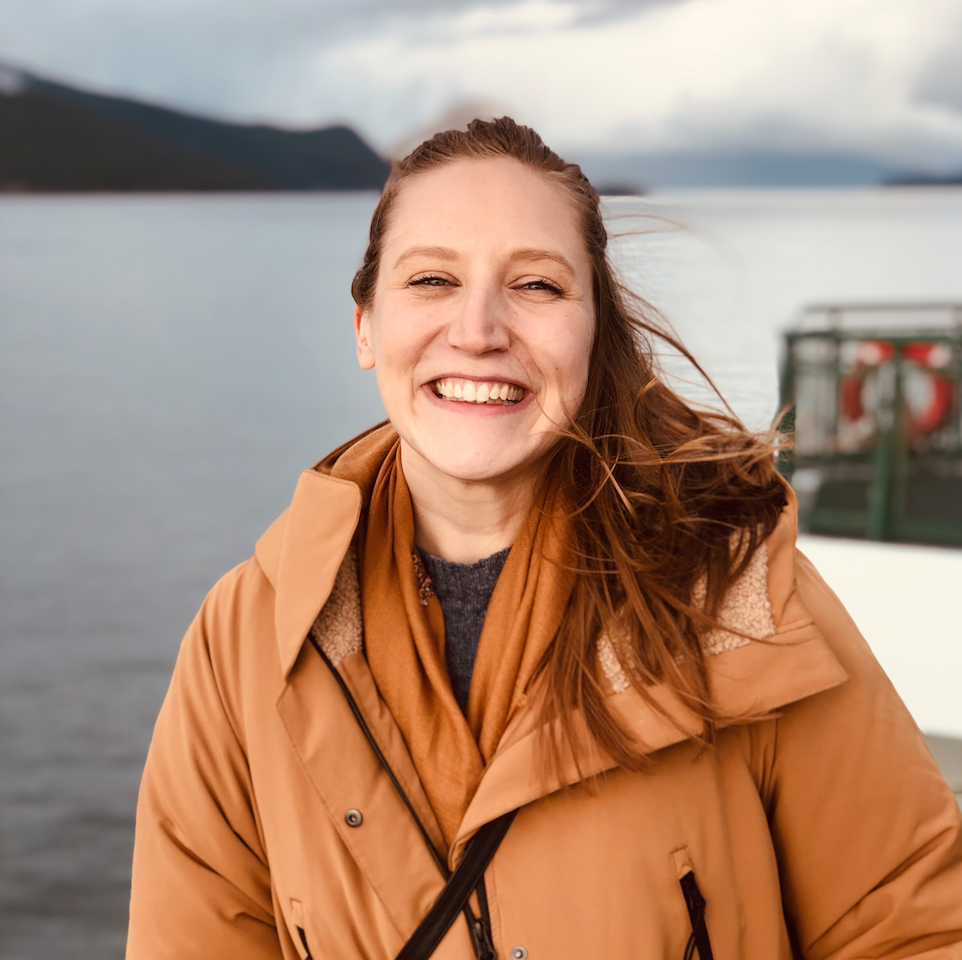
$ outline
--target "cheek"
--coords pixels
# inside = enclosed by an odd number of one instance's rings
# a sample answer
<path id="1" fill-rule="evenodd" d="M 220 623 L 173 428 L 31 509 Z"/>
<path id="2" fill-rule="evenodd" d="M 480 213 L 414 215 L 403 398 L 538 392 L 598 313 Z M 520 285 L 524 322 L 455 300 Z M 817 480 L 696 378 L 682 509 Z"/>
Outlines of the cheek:
<path id="1" fill-rule="evenodd" d="M 404 379 L 413 376 L 430 340 L 430 332 L 417 314 L 395 309 L 382 313 L 373 329 L 375 347 L 376 367 L 386 379 Z"/>
<path id="2" fill-rule="evenodd" d="M 565 390 L 567 397 L 567 408 L 572 416 L 578 411 L 586 393 L 589 369 L 589 355 L 581 355 L 577 364 L 571 371 L 569 379 L 565 386 Z"/>
<path id="3" fill-rule="evenodd" d="M 590 361 L 594 338 L 594 318 L 581 316 L 574 320 L 571 328 L 572 334 L 567 345 L 567 354 L 563 372 L 564 376 L 563 389 L 566 396 L 577 405 L 586 393 Z"/>

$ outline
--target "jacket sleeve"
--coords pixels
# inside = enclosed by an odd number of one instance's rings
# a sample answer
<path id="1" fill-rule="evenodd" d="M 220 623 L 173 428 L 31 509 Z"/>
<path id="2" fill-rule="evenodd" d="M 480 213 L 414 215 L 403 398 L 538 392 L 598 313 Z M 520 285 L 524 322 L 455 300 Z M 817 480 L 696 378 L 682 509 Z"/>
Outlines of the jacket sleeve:
<path id="1" fill-rule="evenodd" d="M 138 800 L 127 960 L 185 960 L 229 957 L 233 960 L 271 960 L 283 956 L 274 919 L 269 868 L 258 825 L 249 770 L 242 743 L 225 703 L 223 679 L 215 668 L 210 641 L 213 634 L 230 630 L 243 566 L 229 574 L 213 589 L 184 638 L 170 687 L 154 731 Z"/>
<path id="2" fill-rule="evenodd" d="M 840 602 L 804 557 L 799 557 L 798 586 L 801 599 L 850 676 L 849 682 L 787 708 L 776 722 L 769 804 L 772 833 L 781 866 L 785 910 L 797 937 L 796 949 L 809 960 L 853 960 L 857 958 L 916 958 L 920 960 L 962 960 L 962 813 L 911 717 Z"/>

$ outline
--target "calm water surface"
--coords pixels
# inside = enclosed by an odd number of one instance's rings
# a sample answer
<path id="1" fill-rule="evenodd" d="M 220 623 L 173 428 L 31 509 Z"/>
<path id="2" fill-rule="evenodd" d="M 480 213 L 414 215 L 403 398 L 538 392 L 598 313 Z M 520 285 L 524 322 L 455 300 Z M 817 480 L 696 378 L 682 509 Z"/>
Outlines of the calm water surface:
<path id="1" fill-rule="evenodd" d="M 383 415 L 372 379 L 354 364 L 349 284 L 360 257 L 375 196 L 0 198 L 0 516 L 2 520 L 0 619 L 0 956 L 5 960 L 120 958 L 123 952 L 134 809 L 140 770 L 181 635 L 216 577 L 251 554 L 255 539 L 288 502 L 300 470 Z M 661 307 L 739 412 L 752 425 L 764 425 L 775 411 L 778 333 L 802 303 L 813 300 L 962 299 L 962 191 L 900 192 L 710 193 L 608 203 L 619 260 L 639 291 Z"/>

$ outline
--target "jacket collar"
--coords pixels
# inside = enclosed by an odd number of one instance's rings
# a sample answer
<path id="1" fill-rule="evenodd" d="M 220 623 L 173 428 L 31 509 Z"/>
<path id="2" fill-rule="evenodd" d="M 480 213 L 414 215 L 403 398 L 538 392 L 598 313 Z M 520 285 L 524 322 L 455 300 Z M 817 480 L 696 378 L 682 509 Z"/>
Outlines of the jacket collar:
<path id="1" fill-rule="evenodd" d="M 274 621 L 282 669 L 286 680 L 315 619 L 330 595 L 337 574 L 357 525 L 361 509 L 361 494 L 356 484 L 311 470 L 302 472 L 291 505 L 258 540 L 255 552 L 256 559 L 275 591 Z"/>
<path id="2" fill-rule="evenodd" d="M 767 716 L 789 704 L 844 683 L 848 677 L 799 597 L 795 580 L 796 508 L 792 496 L 780 521 L 765 547 L 765 568 L 751 600 L 763 599 L 773 632 L 759 641 L 722 644 L 707 660 L 712 692 L 724 726 Z M 256 558 L 275 591 L 275 626 L 282 668 L 286 679 L 313 624 L 328 599 L 358 523 L 362 495 L 356 484 L 308 469 L 301 476 L 291 505 L 257 542 Z M 545 775 L 539 745 L 544 732 L 540 725 L 540 695 L 536 687 L 513 717 L 468 809 L 450 856 L 454 864 L 466 842 L 482 824 L 566 786 L 616 767 L 616 761 L 595 747 L 583 755 L 565 757 L 559 772 Z M 608 703 L 627 729 L 650 754 L 701 733 L 700 723 L 670 688 L 661 684 L 649 689 L 650 698 L 663 709 L 658 709 L 631 687 L 611 695 Z"/>

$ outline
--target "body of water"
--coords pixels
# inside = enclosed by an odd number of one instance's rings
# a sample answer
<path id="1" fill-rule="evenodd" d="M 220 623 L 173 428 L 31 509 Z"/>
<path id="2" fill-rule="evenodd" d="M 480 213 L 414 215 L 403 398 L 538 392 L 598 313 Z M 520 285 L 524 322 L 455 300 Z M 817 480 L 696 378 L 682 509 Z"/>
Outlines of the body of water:
<path id="1" fill-rule="evenodd" d="M 349 286 L 363 250 L 375 195 L 146 197 L 9 197 L 0 199 L 0 514 L 2 521 L 0 637 L 0 956 L 5 960 L 120 958 L 123 953 L 135 800 L 142 762 L 181 637 L 211 583 L 252 552 L 255 539 L 287 504 L 300 471 L 383 415 L 373 379 L 355 365 Z M 962 300 L 962 191 L 907 191 L 708 193 L 608 202 L 618 259 L 637 290 L 661 307 L 740 415 L 755 427 L 766 424 L 776 409 L 779 333 L 803 303 L 818 300 Z"/>

